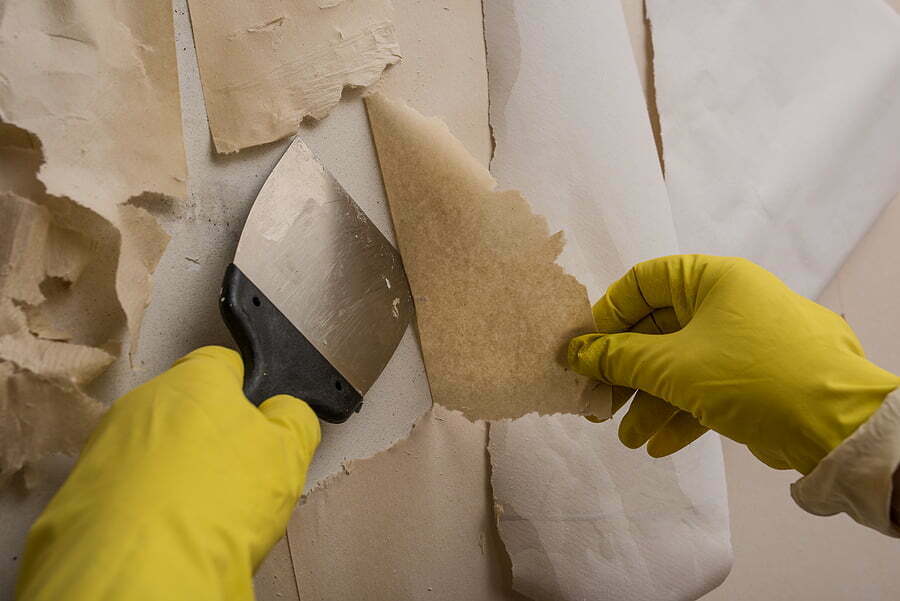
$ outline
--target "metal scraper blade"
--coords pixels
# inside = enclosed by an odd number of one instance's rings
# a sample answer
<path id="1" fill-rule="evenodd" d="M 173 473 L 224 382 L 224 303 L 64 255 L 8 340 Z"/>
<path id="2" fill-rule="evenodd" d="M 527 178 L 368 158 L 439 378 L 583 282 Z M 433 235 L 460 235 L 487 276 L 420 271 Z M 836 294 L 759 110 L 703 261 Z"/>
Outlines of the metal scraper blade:
<path id="1" fill-rule="evenodd" d="M 296 137 L 259 192 L 243 229 L 233 262 L 268 298 L 346 380 L 362 395 L 372 386 L 396 349 L 413 313 L 413 304 L 399 253 L 301 140 Z"/>

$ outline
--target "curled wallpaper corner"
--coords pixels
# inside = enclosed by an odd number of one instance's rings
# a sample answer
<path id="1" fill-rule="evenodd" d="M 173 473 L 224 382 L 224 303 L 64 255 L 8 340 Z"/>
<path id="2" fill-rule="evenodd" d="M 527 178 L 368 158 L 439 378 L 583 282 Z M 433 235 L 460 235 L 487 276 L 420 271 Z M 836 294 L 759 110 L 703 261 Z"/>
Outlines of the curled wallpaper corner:
<path id="1" fill-rule="evenodd" d="M 471 420 L 515 418 L 535 411 L 540 414 L 571 413 L 609 417 L 610 389 L 567 370 L 564 353 L 571 336 L 594 329 L 585 287 L 555 262 L 564 246 L 562 231 L 551 235 L 545 218 L 533 212 L 525 198 L 515 190 L 498 191 L 490 173 L 473 158 L 438 118 L 427 118 L 403 104 L 376 93 L 365 99 L 397 238 L 416 307 L 416 318 L 432 399 L 447 408 L 458 410 Z"/>

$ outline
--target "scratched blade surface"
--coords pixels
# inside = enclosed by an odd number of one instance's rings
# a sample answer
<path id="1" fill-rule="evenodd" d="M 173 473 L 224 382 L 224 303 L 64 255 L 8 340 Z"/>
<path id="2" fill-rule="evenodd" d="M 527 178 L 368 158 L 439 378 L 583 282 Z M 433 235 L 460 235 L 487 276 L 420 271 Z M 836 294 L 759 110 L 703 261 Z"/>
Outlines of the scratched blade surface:
<path id="1" fill-rule="evenodd" d="M 364 394 L 376 380 L 396 348 L 414 311 L 411 297 L 399 254 L 377 228 L 299 138 L 295 139 L 266 181 L 255 201 L 241 235 L 234 262 L 252 282 L 258 286 L 278 308 L 358 391 Z"/>

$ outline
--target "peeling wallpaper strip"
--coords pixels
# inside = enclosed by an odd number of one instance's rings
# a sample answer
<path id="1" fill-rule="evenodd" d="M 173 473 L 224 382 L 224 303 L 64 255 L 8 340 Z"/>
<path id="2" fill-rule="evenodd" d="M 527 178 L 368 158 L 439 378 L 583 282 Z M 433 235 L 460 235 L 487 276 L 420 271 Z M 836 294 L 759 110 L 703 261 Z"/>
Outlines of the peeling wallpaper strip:
<path id="1" fill-rule="evenodd" d="M 516 418 L 535 411 L 540 414 L 571 413 L 609 417 L 610 388 L 569 372 L 563 357 L 570 336 L 594 329 L 585 287 L 555 262 L 564 246 L 564 232 L 550 234 L 545 217 L 533 212 L 528 202 L 517 190 L 495 190 L 496 182 L 438 118 L 427 118 L 406 105 L 379 94 L 368 97 L 366 102 L 397 237 L 416 308 L 416 320 L 433 401 L 461 412 L 471 420 Z"/>

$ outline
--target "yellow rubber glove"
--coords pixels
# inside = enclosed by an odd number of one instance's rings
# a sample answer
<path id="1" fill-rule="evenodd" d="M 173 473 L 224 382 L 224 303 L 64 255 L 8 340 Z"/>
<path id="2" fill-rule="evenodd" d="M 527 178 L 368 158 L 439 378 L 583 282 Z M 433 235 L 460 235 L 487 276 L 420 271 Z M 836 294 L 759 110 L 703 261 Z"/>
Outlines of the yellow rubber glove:
<path id="1" fill-rule="evenodd" d="M 203 347 L 180 359 L 172 368 L 119 399 L 101 421 L 84 448 L 73 472 L 30 530 L 17 589 L 19 601 L 182 600 L 253 600 L 252 573 L 272 546 L 281 536 L 304 484 L 306 471 L 321 437 L 318 420 L 307 404 L 285 395 L 270 398 L 257 409 L 242 394 L 243 365 L 237 353 L 221 347 Z"/>
<path id="2" fill-rule="evenodd" d="M 620 425 L 619 438 L 632 449 L 648 442 L 648 452 L 656 457 L 670 454 L 690 443 L 709 428 L 747 446 L 760 460 L 777 469 L 793 468 L 805 474 L 879 408 L 886 395 L 900 384 L 900 379 L 865 359 L 861 345 L 846 322 L 833 312 L 797 294 L 768 271 L 744 259 L 705 256 L 669 256 L 639 264 L 612 286 L 592 310 L 600 333 L 579 336 L 569 343 L 569 363 L 575 371 L 611 384 L 640 390 Z"/>

